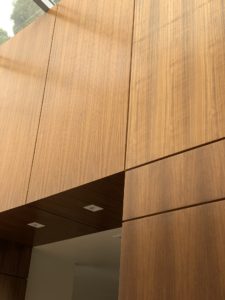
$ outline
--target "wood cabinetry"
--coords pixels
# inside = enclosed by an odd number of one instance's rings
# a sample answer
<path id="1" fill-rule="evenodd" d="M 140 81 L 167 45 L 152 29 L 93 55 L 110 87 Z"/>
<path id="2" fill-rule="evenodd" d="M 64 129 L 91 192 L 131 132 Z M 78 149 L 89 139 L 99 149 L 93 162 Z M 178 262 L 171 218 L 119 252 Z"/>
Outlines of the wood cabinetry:
<path id="1" fill-rule="evenodd" d="M 62 0 L 59 4 L 53 43 L 41 120 L 28 198 L 29 202 L 87 183 L 120 171 L 124 169 L 125 143 L 129 86 L 130 60 L 133 18 L 133 0 L 99 0 L 95 1 L 89 0 L 80 1 Z"/>
<path id="2" fill-rule="evenodd" d="M 144 216 L 174 209 L 206 202 L 219 199 L 225 198 L 225 140 L 217 142 L 174 156 L 126 172 L 123 219 L 125 220 Z"/>
<path id="3" fill-rule="evenodd" d="M 128 142 L 126 167 L 129 168 L 214 140 L 225 136 L 225 86 L 224 82 L 225 72 L 225 7 L 223 1 L 217 0 L 212 1 L 204 0 L 137 0 L 136 4 L 133 49 L 133 56 L 131 86 Z"/>
<path id="4" fill-rule="evenodd" d="M 0 165 L 0 211 L 16 207 L 25 203 L 34 150 L 43 95 L 51 42 L 55 17 L 54 14 L 41 17 L 35 22 L 0 47 L 0 88 L 1 92 L 0 97 Z"/>
<path id="5" fill-rule="evenodd" d="M 209 300 L 213 299 L 218 300 L 225 299 L 225 260 L 224 256 L 225 250 L 225 201 L 219 202 L 181 210 L 160 215 L 127 222 L 123 224 L 122 241 L 121 272 L 120 279 L 120 300 Z"/>

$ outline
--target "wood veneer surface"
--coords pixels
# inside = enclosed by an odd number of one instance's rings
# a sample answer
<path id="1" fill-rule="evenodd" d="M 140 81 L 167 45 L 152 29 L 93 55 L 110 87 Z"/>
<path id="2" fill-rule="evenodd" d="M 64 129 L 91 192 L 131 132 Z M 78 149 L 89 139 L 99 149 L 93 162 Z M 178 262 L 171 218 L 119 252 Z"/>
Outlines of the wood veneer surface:
<path id="1" fill-rule="evenodd" d="M 45 96 L 30 187 L 29 191 L 28 202 L 40 199 L 124 170 L 125 142 L 128 99 L 131 43 L 133 16 L 133 0 L 99 0 L 95 1 L 89 0 L 78 1 L 68 0 L 62 0 L 59 4 Z"/>
<path id="2" fill-rule="evenodd" d="M 183 207 L 219 199 L 225 198 L 225 139 L 193 150 L 152 163 L 126 172 L 123 219 L 125 220 Z"/>
<path id="3" fill-rule="evenodd" d="M 67 191 L 42 199 L 42 200 L 31 203 L 31 206 L 45 211 L 89 226 L 100 231 L 121 227 L 122 223 L 124 186 L 124 173 L 120 173 L 89 183 Z M 94 213 L 83 208 L 89 205 L 95 205 L 103 209 Z"/>
<path id="4" fill-rule="evenodd" d="M 23 206 L 0 213 L 0 238 L 10 240 L 32 246 L 39 245 L 90 234 L 102 231 L 121 227 L 122 223 L 122 215 L 124 184 L 124 171 L 110 176 L 49 197 L 31 203 Z M 89 205 L 95 205 L 103 208 L 96 212 L 89 211 L 83 208 Z M 33 222 L 36 222 L 46 226 L 37 230 L 27 225 Z M 0 252 L 0 271 L 2 266 L 8 267 L 4 265 L 4 254 L 2 257 Z M 0 251 L 1 249 L 1 241 L 0 243 Z"/>
<path id="5" fill-rule="evenodd" d="M 224 256 L 225 248 L 225 201 L 204 205 L 197 207 L 185 209 L 174 212 L 132 221 L 125 222 L 123 226 L 123 231 L 120 282 L 120 300 L 127 300 L 212 300 L 210 299 L 218 300 L 225 299 L 225 260 Z"/>
<path id="6" fill-rule="evenodd" d="M 43 94 L 48 61 L 50 52 L 50 47 L 53 31 L 53 27 L 55 18 L 54 14 L 50 15 L 45 15 L 19 33 L 12 39 L 0 46 L 0 88 L 1 92 L 0 97 L 0 164 L 0 212 L 20 205 L 25 203 L 35 144 Z"/>
<path id="7" fill-rule="evenodd" d="M 13 276 L 22 278 L 26 279 L 28 275 L 29 268 L 32 248 L 26 245 L 10 241 L 0 239 L 0 274 L 6 274 L 9 276 Z"/>
<path id="8" fill-rule="evenodd" d="M 26 281 L 28 274 L 30 262 L 31 254 L 31 247 L 21 244 L 1 239 L 0 242 L 0 300 L 24 300 L 25 298 L 26 285 Z"/>
<path id="9" fill-rule="evenodd" d="M 25 299 L 26 285 L 26 279 L 18 278 L 10 276 L 0 274 L 0 299 L 3 300 L 23 300 Z"/>
<path id="10" fill-rule="evenodd" d="M 128 143 L 126 167 L 130 168 L 148 162 L 225 136 L 225 87 L 224 83 L 225 73 L 225 6 L 224 1 L 216 0 L 211 1 L 207 0 L 137 0 L 135 17 L 130 104 Z"/>

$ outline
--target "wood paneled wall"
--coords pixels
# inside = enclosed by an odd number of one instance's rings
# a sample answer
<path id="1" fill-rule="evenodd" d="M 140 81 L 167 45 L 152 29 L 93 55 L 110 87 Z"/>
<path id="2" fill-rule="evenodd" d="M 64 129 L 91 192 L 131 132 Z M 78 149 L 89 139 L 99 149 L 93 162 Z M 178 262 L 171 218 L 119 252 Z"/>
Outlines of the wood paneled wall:
<path id="1" fill-rule="evenodd" d="M 124 170 L 130 71 L 134 4 L 134 0 L 116 1 L 99 0 L 94 2 L 89 0 L 82 1 L 62 0 L 57 8 L 39 19 L 6 43 L 0 47 L 0 84 L 1 90 L 0 131 L 1 135 L 0 150 L 1 161 L 0 170 L 1 187 L 0 192 L 0 211 L 10 209 L 84 184 Z"/>
<path id="2" fill-rule="evenodd" d="M 31 253 L 31 248 L 27 246 L 20 244 L 4 240 L 0 240 L 0 300 L 24 300 L 25 298 L 26 284 L 26 280 L 28 275 Z"/>
<path id="3" fill-rule="evenodd" d="M 123 193 L 124 195 L 124 172 L 99 180 L 49 197 L 17 208 L 0 213 L 0 239 L 9 239 L 32 246 L 40 245 L 90 234 L 115 228 L 121 227 L 122 223 Z M 85 206 L 94 205 L 101 208 L 101 210 L 94 212 L 84 209 Z M 40 229 L 36 229 L 27 225 L 33 222 L 36 222 L 46 226 Z"/>
<path id="4" fill-rule="evenodd" d="M 90 233 L 102 227 L 102 222 L 109 214 L 106 210 L 101 218 L 76 220 L 82 215 L 72 214 L 69 207 L 79 207 L 72 196 L 83 197 L 83 189 L 74 191 L 73 188 L 116 173 L 169 156 L 174 156 L 128 172 L 126 176 L 125 205 L 123 237 L 120 298 L 132 300 L 221 299 L 225 298 L 224 281 L 225 277 L 223 256 L 225 242 L 224 201 L 181 210 L 183 206 L 197 205 L 224 197 L 224 168 L 225 142 L 221 141 L 186 153 L 176 154 L 225 137 L 225 84 L 225 4 L 219 0 L 113 0 L 84 1 L 62 0 L 56 10 L 42 17 L 0 48 L 0 133 L 1 137 L 0 146 L 0 211 L 5 210 L 66 191 L 67 206 L 60 194 L 53 198 L 56 203 L 41 202 L 20 208 L 25 217 L 17 216 L 21 228 L 27 227 L 27 223 L 38 217 L 47 224 L 42 236 L 37 234 L 36 243 L 49 242 L 49 231 L 53 240 L 59 235 L 68 237 L 69 227 L 75 235 L 84 232 Z M 5 300 L 24 299 L 25 276 L 0 273 L 0 297 Z M 115 216 L 115 223 L 119 222 L 114 211 L 122 212 L 119 200 L 116 206 L 106 203 Z M 15 229 L 15 223 L 11 227 L 6 213 L 0 223 Z M 102 200 L 91 188 L 91 199 Z M 26 231 L 25 237 L 33 239 L 33 232 Z M 55 232 L 54 221 L 61 230 Z M 142 217 L 160 212 L 159 216 Z M 177 212 L 162 213 L 173 209 Z M 143 219 L 130 222 L 131 218 Z M 4 265 L 0 258 L 0 267 Z"/>
<path id="5" fill-rule="evenodd" d="M 219 199 L 225 198 L 225 140 L 223 140 L 175 156 L 128 171 L 126 176 L 123 219 L 126 220 L 184 207 L 198 204 Z"/>
<path id="6" fill-rule="evenodd" d="M 225 141 L 221 140 L 177 155 L 166 158 L 126 172 L 123 224 L 120 287 L 120 300 L 140 300 L 181 300 L 195 300 L 212 299 L 219 300 L 225 297 L 224 247 L 225 243 L 225 190 L 224 186 L 225 176 L 224 170 L 225 146 Z"/>
<path id="7" fill-rule="evenodd" d="M 48 63 L 55 16 L 53 15 L 45 15 L 29 26 L 13 38 L 4 44 L 0 46 L 0 138 L 0 211 L 16 207 L 25 203 L 34 152 L 34 148 L 37 132 L 44 90 L 47 68 Z"/>
<path id="8" fill-rule="evenodd" d="M 184 150 L 225 136 L 225 86 L 224 82 L 225 72 L 225 6 L 223 1 L 217 0 L 210 1 L 206 0 L 136 0 L 133 49 L 133 56 L 130 101 L 129 126 L 126 167 L 130 168 Z"/>
<path id="9" fill-rule="evenodd" d="M 121 282 L 120 287 L 120 300 L 207 300 L 213 299 L 218 300 L 225 299 L 225 260 L 224 256 L 225 250 L 225 201 L 200 206 L 160 215 L 127 222 L 123 225 L 122 242 L 121 272 L 120 277 Z"/>
<path id="10" fill-rule="evenodd" d="M 133 0 L 99 0 L 95 1 L 89 0 L 78 1 L 68 0 L 62 0 L 59 4 L 56 24 L 42 113 L 28 199 L 29 202 L 87 183 L 123 170 L 124 166 L 126 129 L 129 88 L 130 60 L 132 36 L 133 10 Z"/>
<path id="11" fill-rule="evenodd" d="M 26 289 L 26 280 L 24 279 L 14 277 L 0 274 L 0 296 L 2 300 L 23 300 L 25 299 Z"/>
<path id="12" fill-rule="evenodd" d="M 120 300 L 199 300 L 212 299 L 219 300 L 225 298 L 225 261 L 224 257 L 225 233 L 225 196 L 224 182 L 225 178 L 224 164 L 225 150 L 225 86 L 223 82 L 225 75 L 225 6 L 223 1 L 195 0 L 136 0 L 130 94 L 126 168 L 131 170 L 126 172 L 124 206 L 124 219 L 122 241 L 120 295 Z"/>

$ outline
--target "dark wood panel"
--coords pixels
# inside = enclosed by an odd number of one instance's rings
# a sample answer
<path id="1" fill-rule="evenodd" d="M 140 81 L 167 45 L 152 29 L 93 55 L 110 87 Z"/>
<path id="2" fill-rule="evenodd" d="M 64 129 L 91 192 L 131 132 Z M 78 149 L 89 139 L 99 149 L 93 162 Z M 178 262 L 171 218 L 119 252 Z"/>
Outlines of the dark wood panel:
<path id="1" fill-rule="evenodd" d="M 28 203 L 84 184 L 124 170 L 125 142 L 129 85 L 130 61 L 133 14 L 133 0 L 99 0 L 95 1 L 91 0 L 76 1 L 72 0 L 62 0 L 59 4 L 46 89 L 40 127 L 29 192 Z"/>
<path id="2" fill-rule="evenodd" d="M 31 166 L 34 152 L 34 148 L 40 114 L 41 107 L 46 75 L 55 18 L 54 14 L 48 15 L 40 17 L 35 23 L 30 25 L 7 42 L 0 46 L 0 133 L 0 180 L 1 184 L 0 193 L 0 212 L 20 205 L 25 204 L 29 178 L 31 171 Z"/>
<path id="3" fill-rule="evenodd" d="M 29 269 L 31 254 L 31 247 L 21 244 L 18 243 L 5 240 L 0 240 L 0 273 L 18 277 L 23 278 L 27 278 Z"/>
<path id="4" fill-rule="evenodd" d="M 218 142 L 165 159 L 127 172 L 126 177 L 124 204 L 124 213 L 123 218 L 124 220 L 156 213 L 182 207 L 218 199 L 225 198 L 225 140 Z"/>
<path id="5" fill-rule="evenodd" d="M 169 213 L 137 220 L 125 222 L 123 226 L 122 239 L 121 273 L 120 276 L 120 300 L 210 300 L 212 299 L 217 300 L 225 299 L 225 260 L 224 256 L 225 250 L 225 201 L 213 203 Z"/>
<path id="6" fill-rule="evenodd" d="M 122 223 L 122 212 L 124 184 L 124 173 L 119 173 L 71 190 L 53 196 L 45 199 L 4 212 L 0 214 L 0 238 L 12 240 L 30 245 L 38 245 L 58 241 L 109 229 L 121 227 Z M 88 205 L 96 205 L 104 209 L 94 213 L 83 209 Z M 46 227 L 36 230 L 26 225 L 33 222 L 38 222 Z"/>
<path id="7" fill-rule="evenodd" d="M 66 218 L 77 221 L 95 228 L 98 228 L 102 230 L 115 228 L 121 226 L 123 206 L 124 184 L 124 173 L 119 173 L 114 175 L 113 175 L 85 185 L 60 193 L 36 202 L 32 203 L 33 206 Z M 84 207 L 93 204 L 104 209 L 96 213 L 93 213 L 84 209 Z"/>
<path id="8" fill-rule="evenodd" d="M 206 0 L 136 0 L 135 28 L 133 48 L 133 54 L 129 124 L 127 155 L 127 168 L 129 168 L 217 139 L 225 136 L 225 87 L 224 83 L 225 73 L 225 1 L 217 0 L 210 1 Z"/>
<path id="9" fill-rule="evenodd" d="M 25 299 L 26 285 L 26 280 L 24 279 L 18 278 L 0 274 L 0 299 L 3 300 L 23 300 Z"/>
<path id="10" fill-rule="evenodd" d="M 0 300 L 24 300 L 25 298 L 26 283 L 26 279 L 28 275 L 29 268 L 31 255 L 31 247 L 21 244 L 1 239 L 0 242 Z"/>
<path id="11" fill-rule="evenodd" d="M 99 230 L 82 224 L 44 211 L 33 207 L 23 206 L 18 208 L 5 212 L 0 215 L 0 238 L 13 240 L 19 242 L 29 245 L 39 245 L 71 238 L 96 232 Z M 45 225 L 45 227 L 40 229 L 35 229 L 27 225 L 32 222 L 36 222 Z"/>

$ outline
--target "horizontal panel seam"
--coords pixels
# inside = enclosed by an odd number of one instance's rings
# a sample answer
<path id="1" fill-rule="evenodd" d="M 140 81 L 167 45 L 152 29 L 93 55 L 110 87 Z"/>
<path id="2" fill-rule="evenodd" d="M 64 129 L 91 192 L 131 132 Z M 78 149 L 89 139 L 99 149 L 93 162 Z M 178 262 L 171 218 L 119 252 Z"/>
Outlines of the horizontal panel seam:
<path id="1" fill-rule="evenodd" d="M 221 198 L 220 198 L 212 200 L 199 203 L 185 206 L 180 207 L 163 211 L 158 212 L 150 214 L 147 214 L 142 216 L 125 219 L 124 218 L 123 223 L 127 222 L 141 219 L 149 217 L 153 217 L 156 216 L 180 211 L 197 207 L 209 205 L 213 203 L 221 202 L 225 200 L 225 197 Z"/>
<path id="2" fill-rule="evenodd" d="M 0 272 L 0 275 L 7 276 L 7 277 L 11 277 L 24 280 L 26 281 L 27 279 L 27 277 L 16 275 L 11 274 L 6 272 Z"/>
<path id="3" fill-rule="evenodd" d="M 193 150 L 199 149 L 209 145 L 218 143 L 224 140 L 225 140 L 225 137 L 221 137 L 223 138 L 218 139 L 202 144 L 189 148 L 185 149 L 184 150 L 173 153 L 166 156 L 161 157 L 157 159 L 149 161 L 145 163 L 129 168 L 128 168 L 125 170 L 126 172 L 134 170 L 138 168 L 143 167 L 147 165 L 150 165 L 156 162 L 168 159 L 182 154 L 187 153 Z"/>

